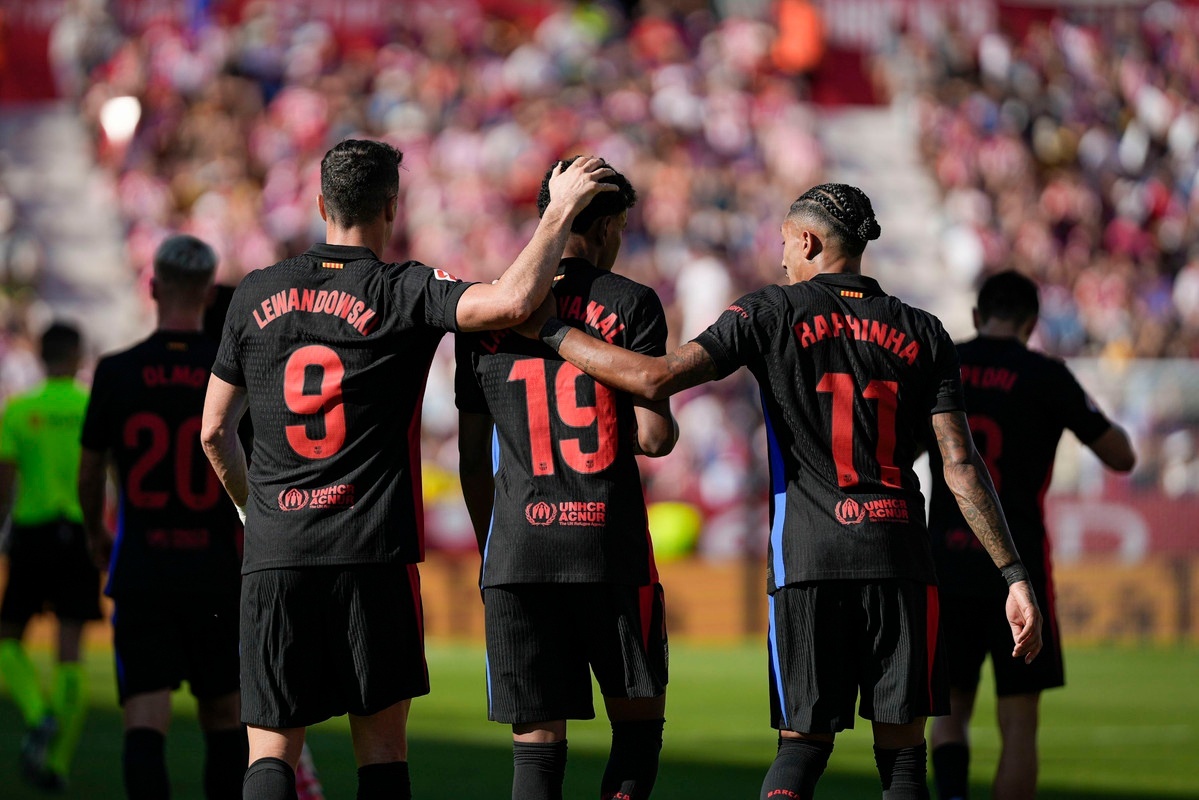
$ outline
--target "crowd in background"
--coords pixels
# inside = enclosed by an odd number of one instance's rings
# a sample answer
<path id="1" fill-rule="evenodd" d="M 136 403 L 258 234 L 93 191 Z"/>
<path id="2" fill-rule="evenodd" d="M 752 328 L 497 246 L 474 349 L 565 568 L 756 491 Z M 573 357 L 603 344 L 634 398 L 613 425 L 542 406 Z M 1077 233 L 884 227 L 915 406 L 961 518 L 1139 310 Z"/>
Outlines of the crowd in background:
<path id="1" fill-rule="evenodd" d="M 152 21 L 140 31 L 124 31 L 94 3 L 62 21 L 56 40 L 56 69 L 95 134 L 98 160 L 113 173 L 132 271 L 146 276 L 155 246 L 171 232 L 192 232 L 217 248 L 221 282 L 235 284 L 249 271 L 302 251 L 325 234 L 316 209 L 320 157 L 335 141 L 352 136 L 384 139 L 404 151 L 399 221 L 386 259 L 417 259 L 469 280 L 492 280 L 510 263 L 536 226 L 536 192 L 545 169 L 559 156 L 595 152 L 630 178 L 638 191 L 617 270 L 657 289 L 667 311 L 673 346 L 698 334 L 735 296 L 781 278 L 779 222 L 791 200 L 825 176 L 826 160 L 804 78 L 779 59 L 767 3 L 756 16 L 718 16 L 697 2 L 687 14 L 658 14 L 649 2 L 630 20 L 622 3 L 567 2 L 537 25 L 485 14 L 467 0 L 395 4 L 373 30 L 354 35 L 302 16 L 293 4 L 249 0 L 236 27 L 212 20 Z M 893 92 L 913 91 L 926 160 L 945 196 L 947 267 L 980 276 L 1012 265 L 1034 276 L 1044 288 L 1040 345 L 1061 355 L 1199 356 L 1199 147 L 1199 36 L 1159 14 L 1108 15 L 1096 26 L 1054 23 L 1017 42 L 994 30 L 974 37 L 952 27 L 899 31 L 879 74 L 913 78 Z M 684 435 L 670 459 L 643 462 L 650 499 L 683 499 L 704 510 L 704 551 L 718 555 L 764 548 L 763 439 L 758 397 L 741 375 L 674 401 Z M 456 412 L 452 404 L 452 359 L 446 346 L 431 375 L 425 410 L 425 476 L 432 543 L 469 549 L 474 543 L 456 485 Z M 106 105 L 118 97 L 137 97 L 139 116 L 131 139 L 115 138 L 102 120 Z"/>

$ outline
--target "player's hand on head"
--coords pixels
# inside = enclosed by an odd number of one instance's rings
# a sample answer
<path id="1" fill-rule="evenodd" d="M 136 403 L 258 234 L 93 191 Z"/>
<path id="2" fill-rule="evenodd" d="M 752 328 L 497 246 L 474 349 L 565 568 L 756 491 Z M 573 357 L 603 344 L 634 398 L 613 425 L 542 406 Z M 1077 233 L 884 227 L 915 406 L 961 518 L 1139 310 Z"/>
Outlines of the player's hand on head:
<path id="1" fill-rule="evenodd" d="M 585 208 L 594 196 L 600 192 L 619 190 L 615 184 L 604 183 L 600 182 L 615 174 L 614 170 L 603 165 L 602 159 L 588 156 L 580 156 L 567 167 L 563 167 L 564 162 L 559 162 L 554 168 L 549 181 L 550 207 L 557 206 L 573 216 Z"/>
<path id="2" fill-rule="evenodd" d="M 531 339 L 538 339 L 543 325 L 549 319 L 555 316 L 557 312 L 557 304 L 556 297 L 553 292 L 549 292 L 538 307 L 525 321 L 513 328 L 518 334 Z"/>
<path id="3" fill-rule="evenodd" d="M 1014 641 L 1013 657 L 1022 657 L 1026 663 L 1031 663 L 1042 649 L 1042 628 L 1043 620 L 1030 584 L 1026 581 L 1020 581 L 1010 586 L 1006 607 L 1006 616 L 1011 627 Z"/>

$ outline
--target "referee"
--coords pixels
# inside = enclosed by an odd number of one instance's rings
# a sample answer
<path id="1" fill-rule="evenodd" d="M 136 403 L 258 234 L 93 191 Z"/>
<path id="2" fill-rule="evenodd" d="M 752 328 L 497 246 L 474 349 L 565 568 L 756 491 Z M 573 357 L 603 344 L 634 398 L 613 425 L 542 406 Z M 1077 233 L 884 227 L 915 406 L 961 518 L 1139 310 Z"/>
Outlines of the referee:
<path id="1" fill-rule="evenodd" d="M 29 729 L 21 749 L 22 774 L 42 788 L 61 792 L 65 787 L 69 767 L 83 724 L 86 706 L 86 683 L 80 662 L 80 643 L 84 621 L 100 619 L 99 571 L 85 538 L 77 492 L 80 449 L 79 439 L 89 395 L 75 380 L 81 357 L 81 336 L 74 327 L 60 323 L 50 326 L 41 337 L 41 356 L 48 379 L 41 385 L 9 399 L 0 422 L 0 521 L 11 512 L 12 532 L 9 554 L 9 576 L 0 610 L 0 674 L 7 683 Z M 42 693 L 36 671 L 21 644 L 28 620 L 48 606 L 58 618 L 58 660 L 48 697 Z"/>

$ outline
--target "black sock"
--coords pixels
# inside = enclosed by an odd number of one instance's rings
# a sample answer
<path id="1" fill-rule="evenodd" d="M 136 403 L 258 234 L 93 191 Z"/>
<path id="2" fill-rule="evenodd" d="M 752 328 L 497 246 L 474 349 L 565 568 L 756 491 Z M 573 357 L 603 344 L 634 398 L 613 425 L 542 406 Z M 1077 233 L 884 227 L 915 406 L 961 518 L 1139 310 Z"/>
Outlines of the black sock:
<path id="1" fill-rule="evenodd" d="M 934 748 L 931 755 L 935 784 L 939 800 L 966 800 L 968 796 L 968 779 L 970 752 L 967 744 L 960 742 L 951 742 Z"/>
<path id="2" fill-rule="evenodd" d="M 768 771 L 763 783 L 760 795 L 761 800 L 811 800 L 817 783 L 825 768 L 833 748 L 833 743 L 806 739 L 800 739 L 780 736 L 776 757 Z"/>
<path id="3" fill-rule="evenodd" d="M 241 789 L 246 774 L 249 750 L 246 730 L 240 726 L 236 728 L 205 732 L 204 792 L 207 800 L 226 800 L 237 797 Z"/>
<path id="4" fill-rule="evenodd" d="M 563 783 L 567 758 L 567 740 L 548 743 L 513 742 L 514 771 L 512 793 L 513 800 L 562 800 Z"/>
<path id="5" fill-rule="evenodd" d="M 243 800 L 297 800 L 295 771 L 287 762 L 277 758 L 268 757 L 258 759 L 251 764 L 245 773 L 242 790 Z"/>
<path id="6" fill-rule="evenodd" d="M 928 800 L 929 794 L 926 779 L 926 766 L 927 752 L 925 743 L 916 746 L 896 749 L 886 749 L 874 748 L 876 763 L 882 784 L 884 800 Z"/>
<path id="7" fill-rule="evenodd" d="M 649 797 L 655 783 L 658 770 L 664 719 L 651 720 L 619 721 L 612 722 L 612 740 L 609 759 L 601 782 L 600 793 L 601 800 L 642 800 Z"/>
<path id="8" fill-rule="evenodd" d="M 395 762 L 372 764 L 358 768 L 358 783 L 357 800 L 411 800 L 411 789 L 408 764 L 405 760 Z"/>
<path id="9" fill-rule="evenodd" d="M 150 728 L 133 728 L 126 731 L 124 736 L 123 773 L 127 797 L 131 800 L 166 800 L 171 794 L 165 758 L 165 736 L 160 732 Z"/>

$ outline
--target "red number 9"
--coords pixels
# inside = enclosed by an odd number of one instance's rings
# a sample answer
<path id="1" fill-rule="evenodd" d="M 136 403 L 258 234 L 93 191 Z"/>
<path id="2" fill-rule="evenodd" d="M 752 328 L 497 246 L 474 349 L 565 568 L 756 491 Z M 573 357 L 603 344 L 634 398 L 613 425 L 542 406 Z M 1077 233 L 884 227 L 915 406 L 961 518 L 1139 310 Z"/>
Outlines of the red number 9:
<path id="1" fill-rule="evenodd" d="M 322 415 L 324 435 L 316 439 L 309 435 L 309 421 L 285 427 L 288 443 L 299 455 L 311 459 L 327 458 L 338 452 L 345 442 L 346 424 L 342 393 L 344 366 L 336 351 L 321 345 L 309 345 L 298 349 L 290 356 L 285 367 L 284 386 L 284 397 L 288 408 L 297 414 L 308 416 Z M 306 373 L 309 367 L 319 367 L 322 372 L 318 394 L 304 393 Z"/>

